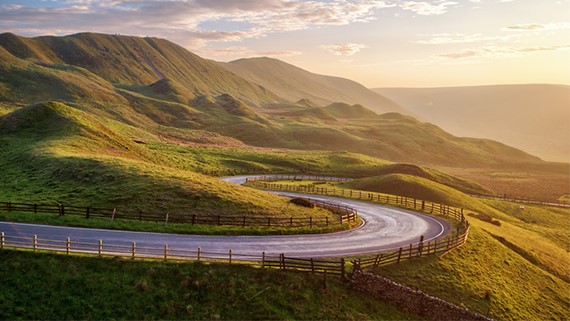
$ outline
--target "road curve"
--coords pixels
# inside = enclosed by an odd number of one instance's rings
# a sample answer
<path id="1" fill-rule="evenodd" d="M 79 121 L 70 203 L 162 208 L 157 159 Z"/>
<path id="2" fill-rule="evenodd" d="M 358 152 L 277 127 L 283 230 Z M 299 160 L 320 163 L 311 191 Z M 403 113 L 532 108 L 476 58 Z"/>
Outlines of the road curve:
<path id="1" fill-rule="evenodd" d="M 227 253 L 230 249 L 235 253 L 257 255 L 264 252 L 268 255 L 277 255 L 281 253 L 291 257 L 331 257 L 350 256 L 397 249 L 419 241 L 421 234 L 426 242 L 446 235 L 451 228 L 444 220 L 401 209 L 391 208 L 368 202 L 312 194 L 310 198 L 345 204 L 356 209 L 359 215 L 365 222 L 361 227 L 347 231 L 326 234 L 271 236 L 228 236 L 188 235 L 110 230 L 66 227 L 18 223 L 0 222 L 0 231 L 5 232 L 7 236 L 31 237 L 36 234 L 39 239 L 62 240 L 69 236 L 74 242 L 97 243 L 100 239 L 107 245 L 116 245 L 129 246 L 134 240 L 138 247 L 160 248 L 167 244 L 171 250 L 192 250 L 199 247 L 205 252 Z M 230 182 L 241 183 L 245 180 L 245 176 L 223 179 Z M 301 196 L 307 197 L 307 194 L 285 193 L 278 194 L 293 197 Z"/>

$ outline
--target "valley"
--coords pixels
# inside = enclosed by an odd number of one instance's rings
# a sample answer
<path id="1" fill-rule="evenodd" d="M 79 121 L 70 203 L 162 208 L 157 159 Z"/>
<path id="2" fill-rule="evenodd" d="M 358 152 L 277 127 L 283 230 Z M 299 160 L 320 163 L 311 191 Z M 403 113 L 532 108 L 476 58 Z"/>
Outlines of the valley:
<path id="1" fill-rule="evenodd" d="M 315 175 L 355 179 L 338 182 L 315 180 L 276 180 L 283 186 L 309 186 L 344 190 L 355 193 L 432 202 L 462 209 L 472 226 L 466 243 L 453 251 L 374 268 L 374 272 L 496 320 L 568 319 L 569 208 L 475 198 L 471 195 L 508 197 L 566 203 L 570 194 L 570 164 L 559 157 L 569 154 L 561 147 L 549 155 L 491 131 L 501 123 L 485 125 L 474 106 L 446 121 L 437 116 L 452 113 L 458 97 L 437 112 L 408 100 L 416 96 L 389 90 L 370 90 L 353 80 L 316 74 L 272 58 L 247 58 L 224 63 L 203 58 L 166 39 L 89 33 L 29 38 L 3 32 L 0 38 L 0 202 L 106 208 L 112 217 L 94 218 L 67 215 L 26 213 L 0 209 L 2 222 L 15 222 L 150 232 L 230 236 L 235 244 L 248 235 L 270 235 L 286 249 L 285 234 L 322 234 L 296 237 L 326 237 L 328 232 L 353 233 L 365 231 L 373 244 L 384 226 L 365 225 L 375 219 L 363 215 L 364 228 L 357 223 L 314 229 L 313 219 L 332 221 L 339 215 L 328 207 L 315 208 L 251 186 L 233 184 L 219 178 L 227 176 L 265 174 Z M 3 281 L 7 290 L 0 292 L 0 318 L 99 319 L 103 318 L 248 319 L 419 319 L 387 302 L 371 299 L 335 278 L 323 289 L 322 276 L 217 264 L 144 261 L 131 262 L 120 257 L 100 259 L 1 249 Z M 51 300 L 52 312 L 44 311 L 30 298 L 48 293 L 48 286 L 35 283 L 41 276 L 57 286 L 58 298 Z M 168 214 L 196 214 L 218 220 L 218 224 L 168 223 Z M 221 215 L 271 218 L 246 227 L 219 224 Z M 165 221 L 151 222 L 120 220 L 121 211 L 165 214 Z M 311 219 L 310 227 L 295 228 L 271 226 L 271 219 Z M 528 131 L 530 115 L 512 121 L 538 140 L 549 122 Z M 553 140 L 565 144 L 560 138 L 567 128 L 561 116 L 553 128 Z M 400 217 L 399 210 L 376 203 L 381 211 Z M 363 253 L 340 251 L 342 240 L 330 252 L 349 256 Z M 373 197 L 358 204 L 360 213 L 368 211 Z M 511 106 L 492 117 L 503 119 L 516 108 Z M 134 308 L 116 305 L 125 296 Z M 76 314 L 77 307 L 88 305 L 85 314 Z M 401 242 L 417 239 L 424 230 Z M 481 104 L 494 109 L 489 101 Z"/>

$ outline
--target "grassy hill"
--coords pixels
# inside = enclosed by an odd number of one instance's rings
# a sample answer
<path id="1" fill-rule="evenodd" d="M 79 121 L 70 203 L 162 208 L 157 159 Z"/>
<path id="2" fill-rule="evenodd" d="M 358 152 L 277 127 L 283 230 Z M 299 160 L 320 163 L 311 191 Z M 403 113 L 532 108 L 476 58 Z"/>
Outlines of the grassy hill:
<path id="1" fill-rule="evenodd" d="M 1 55 L 6 58 L 0 65 L 0 97 L 5 104 L 18 107 L 40 101 L 55 100 L 77 109 L 114 121 L 130 125 L 155 136 L 167 132 L 201 131 L 205 135 L 218 135 L 217 141 L 227 141 L 234 145 L 240 142 L 258 147 L 312 150 L 345 150 L 393 161 L 448 166 L 492 166 L 504 163 L 537 163 L 538 159 L 507 146 L 487 140 L 460 138 L 453 136 L 430 124 L 420 122 L 411 117 L 393 113 L 377 116 L 370 110 L 374 105 L 334 103 L 316 110 L 310 100 L 300 100 L 296 103 L 288 103 L 266 89 L 241 78 L 212 62 L 201 58 L 166 40 L 86 33 L 62 37 L 23 38 L 7 33 L 0 35 Z M 293 74 L 280 80 L 296 83 Z"/>
<path id="2" fill-rule="evenodd" d="M 0 46 L 12 55 L 23 60 L 31 61 L 49 68 L 56 68 L 60 65 L 69 65 L 84 68 L 101 77 L 110 83 L 137 91 L 144 90 L 139 86 L 148 86 L 162 79 L 168 79 L 179 84 L 177 88 L 184 96 L 190 98 L 205 94 L 216 95 L 227 93 L 254 105 L 276 101 L 277 97 L 263 88 L 241 78 L 212 62 L 201 58 L 174 43 L 161 39 L 84 33 L 61 37 L 47 37 L 25 38 L 8 33 L 0 34 Z"/>
<path id="3" fill-rule="evenodd" d="M 376 88 L 375 91 L 395 101 L 409 110 L 422 119 L 431 122 L 456 135 L 471 137 L 479 137 L 497 140 L 548 160 L 569 163 L 570 159 L 570 86 L 539 84 L 530 84 L 526 85 L 508 85 L 430 88 Z"/>
<path id="4" fill-rule="evenodd" d="M 315 74 L 284 62 L 276 59 L 263 57 L 257 58 L 241 59 L 227 63 L 220 63 L 221 66 L 250 81 L 264 87 L 291 102 L 297 101 L 301 99 L 308 99 L 322 106 L 335 102 L 341 102 L 351 104 L 360 104 L 368 107 L 378 113 L 393 112 L 407 113 L 405 109 L 383 96 L 378 94 L 351 80 L 342 78 Z"/>

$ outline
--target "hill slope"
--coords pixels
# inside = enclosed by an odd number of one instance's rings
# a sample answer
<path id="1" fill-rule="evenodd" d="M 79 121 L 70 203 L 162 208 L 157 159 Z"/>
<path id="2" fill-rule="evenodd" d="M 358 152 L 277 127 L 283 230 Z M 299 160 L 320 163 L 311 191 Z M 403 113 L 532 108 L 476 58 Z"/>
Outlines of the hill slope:
<path id="1" fill-rule="evenodd" d="M 23 60 L 33 61 L 42 65 L 54 68 L 62 64 L 85 68 L 111 83 L 136 90 L 138 86 L 148 86 L 162 79 L 168 79 L 178 83 L 187 97 L 195 97 L 206 94 L 213 95 L 228 93 L 253 105 L 257 105 L 278 100 L 276 96 L 259 86 L 245 80 L 222 68 L 215 63 L 200 57 L 173 43 L 163 39 L 84 33 L 61 37 L 50 37 L 22 38 L 9 33 L 0 34 L 0 46 L 12 55 Z"/>
<path id="2" fill-rule="evenodd" d="M 227 63 L 219 63 L 225 68 L 250 81 L 261 85 L 291 102 L 306 98 L 322 105 L 338 102 L 342 102 L 350 104 L 361 104 L 379 113 L 392 112 L 409 113 L 397 104 L 383 96 L 378 94 L 351 80 L 343 78 L 315 74 L 279 60 L 263 57 L 261 58 L 240 59 Z"/>
<path id="3" fill-rule="evenodd" d="M 423 119 L 438 125 L 456 135 L 472 137 L 480 137 L 497 140 L 524 150 L 540 157 L 551 161 L 570 162 L 570 86 L 529 84 L 530 85 L 510 85 L 432 88 L 376 88 L 375 91 L 392 99 Z"/>
<path id="4" fill-rule="evenodd" d="M 161 137 L 166 132 L 177 132 L 176 137 L 191 137 L 199 130 L 201 136 L 218 135 L 217 141 L 227 141 L 231 145 L 243 143 L 259 147 L 357 152 L 392 161 L 448 166 L 489 166 L 518 163 L 541 163 L 535 157 L 493 141 L 455 137 L 432 125 L 398 113 L 378 115 L 361 104 L 333 103 L 319 110 L 311 101 L 305 99 L 293 104 L 285 102 L 264 88 L 245 80 L 210 61 L 201 58 L 170 42 L 161 39 L 94 34 L 80 34 L 63 37 L 40 37 L 30 39 L 3 33 L 0 37 L 0 54 L 5 60 L 0 61 L 0 102 L 10 106 L 9 110 L 37 102 L 55 100 L 74 108 L 105 119 L 136 127 L 143 132 Z M 277 61 L 278 66 L 286 67 L 282 78 L 275 74 L 279 80 L 299 89 L 295 73 L 286 74 L 293 67 Z M 325 77 L 329 83 L 336 83 L 336 78 L 314 75 L 301 70 L 296 72 L 315 79 Z M 362 97 L 381 97 L 376 94 L 362 93 Z M 317 91 L 337 88 L 318 86 Z"/>

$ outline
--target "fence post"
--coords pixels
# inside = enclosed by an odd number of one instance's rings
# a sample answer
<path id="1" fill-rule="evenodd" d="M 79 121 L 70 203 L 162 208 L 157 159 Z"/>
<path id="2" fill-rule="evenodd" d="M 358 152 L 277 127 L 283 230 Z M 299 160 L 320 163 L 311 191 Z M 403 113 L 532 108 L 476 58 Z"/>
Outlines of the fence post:
<path id="1" fill-rule="evenodd" d="M 35 253 L 37 249 L 37 247 L 38 241 L 37 236 L 38 235 L 34 235 L 33 238 L 33 249 Z"/>
<path id="2" fill-rule="evenodd" d="M 201 248 L 199 246 L 197 249 L 197 261 L 200 261 L 201 252 Z"/>
<path id="3" fill-rule="evenodd" d="M 169 224 L 168 223 L 169 217 L 169 213 L 166 213 L 165 218 L 165 225 Z"/>
<path id="4" fill-rule="evenodd" d="M 134 261 L 136 254 L 136 242 L 133 241 L 132 244 L 132 258 Z"/>
<path id="5" fill-rule="evenodd" d="M 112 222 L 114 222 L 116 213 L 116 208 L 113 209 L 112 218 Z"/>
<path id="6" fill-rule="evenodd" d="M 424 211 L 425 209 L 425 200 L 422 200 L 421 210 Z"/>
<path id="7" fill-rule="evenodd" d="M 232 251 L 230 248 L 229 253 L 229 263 L 231 266 L 232 262 Z"/>
<path id="8" fill-rule="evenodd" d="M 196 214 L 193 214 L 192 217 L 192 224 L 193 226 L 196 222 Z"/>
<path id="9" fill-rule="evenodd" d="M 66 254 L 68 255 L 70 254 L 70 250 L 71 244 L 70 237 L 67 237 L 66 240 Z"/>
<path id="10" fill-rule="evenodd" d="M 413 244 L 410 244 L 409 247 L 409 252 L 408 259 L 411 259 L 412 255 Z"/>
<path id="11" fill-rule="evenodd" d="M 1 232 L 0 237 L 0 250 L 4 248 L 5 242 L 5 233 L 3 232 Z"/>
<path id="12" fill-rule="evenodd" d="M 220 222 L 221 224 L 220 219 L 221 219 L 219 214 L 217 217 L 217 225 L 220 226 L 221 225 Z"/>
<path id="13" fill-rule="evenodd" d="M 59 214 L 60 216 L 64 216 L 65 212 L 64 211 L 64 205 L 60 203 L 58 206 L 59 208 Z"/>
<path id="14" fill-rule="evenodd" d="M 142 221 L 142 211 L 139 210 L 139 221 Z"/>
<path id="15" fill-rule="evenodd" d="M 285 268 L 285 258 L 283 253 L 281 253 L 280 256 L 280 266 L 283 271 Z"/>
<path id="16" fill-rule="evenodd" d="M 101 256 L 102 256 L 103 246 L 103 241 L 101 240 L 99 240 L 98 249 L 98 255 Z"/>
<path id="17" fill-rule="evenodd" d="M 243 216 L 243 221 L 242 226 L 245 227 L 246 225 L 246 216 Z"/>
<path id="18" fill-rule="evenodd" d="M 265 256 L 266 258 L 265 252 L 262 252 L 262 268 L 265 268 Z"/>
<path id="19" fill-rule="evenodd" d="M 341 280 L 345 280 L 346 276 L 346 272 L 345 259 L 343 258 L 342 257 L 340 262 L 341 268 Z"/>
<path id="20" fill-rule="evenodd" d="M 382 254 L 378 254 L 374 262 L 373 267 L 374 268 L 376 268 L 378 265 L 380 261 Z"/>
<path id="21" fill-rule="evenodd" d="M 328 217 L 325 217 L 326 221 L 326 226 L 330 225 L 329 224 L 329 220 Z"/>
<path id="22" fill-rule="evenodd" d="M 34 214 L 37 214 L 37 204 L 34 204 Z"/>
<path id="23" fill-rule="evenodd" d="M 292 228 L 293 224 L 293 218 L 291 215 L 290 220 L 290 225 Z"/>
<path id="24" fill-rule="evenodd" d="M 401 259 L 402 252 L 403 248 L 401 247 L 400 246 L 398 254 L 397 263 L 400 263 Z"/>
<path id="25" fill-rule="evenodd" d="M 88 206 L 86 209 L 86 219 L 89 219 L 90 215 L 90 209 Z"/>
<path id="26" fill-rule="evenodd" d="M 269 216 L 268 221 L 268 225 L 266 226 L 270 227 L 271 225 L 271 219 Z"/>
<path id="27" fill-rule="evenodd" d="M 310 227 L 311 229 L 313 226 L 313 220 L 312 215 L 309 219 Z"/>
<path id="28" fill-rule="evenodd" d="M 418 256 L 421 256 L 422 255 L 423 245 L 424 235 L 421 235 L 420 240 L 418 246 Z"/>

